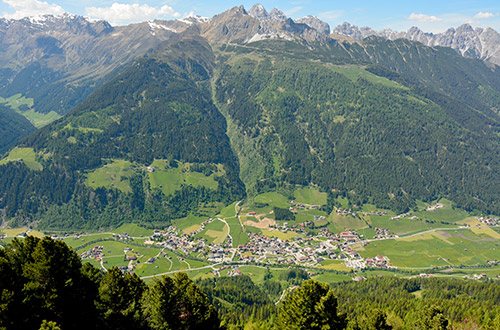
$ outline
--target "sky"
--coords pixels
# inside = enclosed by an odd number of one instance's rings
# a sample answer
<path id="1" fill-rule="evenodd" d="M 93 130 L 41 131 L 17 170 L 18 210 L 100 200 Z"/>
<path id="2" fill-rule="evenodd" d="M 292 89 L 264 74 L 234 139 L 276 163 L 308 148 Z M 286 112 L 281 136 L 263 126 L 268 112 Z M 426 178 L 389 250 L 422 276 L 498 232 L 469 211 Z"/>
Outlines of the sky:
<path id="1" fill-rule="evenodd" d="M 400 31 L 416 26 L 426 32 L 442 32 L 449 28 L 468 23 L 475 27 L 491 27 L 500 32 L 500 0 L 465 1 L 435 0 L 406 1 L 402 0 L 359 0 L 355 1 L 321 0 L 287 0 L 269 1 L 261 0 L 259 1 L 268 11 L 276 7 L 282 10 L 289 17 L 294 19 L 313 14 L 329 24 L 332 29 L 339 24 L 346 22 L 360 26 L 368 26 L 376 30 L 389 28 Z M 96 19 L 105 19 L 113 25 L 121 25 L 155 19 L 176 19 L 192 14 L 211 17 L 234 6 L 243 5 L 248 10 L 258 1 L 235 0 L 83 0 L 0 0 L 0 16 L 11 19 L 48 14 L 60 15 L 66 12 Z"/>

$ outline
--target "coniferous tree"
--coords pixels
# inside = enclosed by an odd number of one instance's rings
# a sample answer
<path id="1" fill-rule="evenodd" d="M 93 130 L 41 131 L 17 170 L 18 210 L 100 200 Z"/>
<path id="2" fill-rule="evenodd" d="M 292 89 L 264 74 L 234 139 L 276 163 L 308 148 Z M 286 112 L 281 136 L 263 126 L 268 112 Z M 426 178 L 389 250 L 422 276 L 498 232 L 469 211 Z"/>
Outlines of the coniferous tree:
<path id="1" fill-rule="evenodd" d="M 142 295 L 146 287 L 145 283 L 136 275 L 128 273 L 123 274 L 121 270 L 116 267 L 112 267 L 103 277 L 99 286 L 99 295 L 97 304 L 103 318 L 105 328 L 122 329 L 140 329 L 144 328 L 144 320 L 142 316 Z"/>
<path id="2" fill-rule="evenodd" d="M 315 280 L 308 280 L 303 282 L 301 287 L 295 290 L 284 302 L 279 314 L 278 327 L 281 329 L 343 329 L 345 325 L 344 317 L 337 314 L 337 300 L 333 293 L 329 288 L 327 284 L 321 283 Z"/>
<path id="3" fill-rule="evenodd" d="M 150 328 L 159 330 L 168 329 L 220 329 L 220 321 L 216 310 L 209 302 L 207 298 L 202 292 L 188 277 L 185 273 L 179 273 L 173 278 L 164 276 L 160 279 L 155 281 L 144 294 L 144 313 L 147 319 Z"/>
<path id="4" fill-rule="evenodd" d="M 383 310 L 376 309 L 369 311 L 357 319 L 350 322 L 347 328 L 349 330 L 391 330 L 394 328 L 388 324 L 387 315 Z"/>
<path id="5" fill-rule="evenodd" d="M 82 265 L 78 255 L 63 242 L 53 240 L 48 237 L 41 239 L 29 235 L 23 240 L 16 239 L 7 247 L 0 258 L 0 278 L 6 280 L 1 282 L 1 292 L 0 327 L 5 327 L 9 329 L 38 329 L 43 320 L 50 320 L 57 323 L 61 328 L 84 329 L 95 326 L 96 317 L 94 302 L 94 297 L 91 292 L 87 292 L 86 288 L 91 286 L 90 280 L 81 272 Z"/>
<path id="6" fill-rule="evenodd" d="M 415 328 L 419 330 L 447 330 L 449 322 L 443 314 L 442 308 L 434 305 L 429 308 L 425 308 L 420 312 L 420 316 L 415 325 Z"/>

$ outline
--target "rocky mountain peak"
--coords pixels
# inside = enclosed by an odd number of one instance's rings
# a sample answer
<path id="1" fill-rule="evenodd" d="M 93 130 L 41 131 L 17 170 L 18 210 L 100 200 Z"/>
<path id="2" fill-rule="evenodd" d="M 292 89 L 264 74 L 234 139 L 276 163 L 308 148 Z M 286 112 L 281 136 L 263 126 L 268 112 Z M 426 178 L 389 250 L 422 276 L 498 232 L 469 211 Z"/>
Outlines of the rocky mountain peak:
<path id="1" fill-rule="evenodd" d="M 347 22 L 343 22 L 343 23 L 337 26 L 332 32 L 334 34 L 345 35 L 355 39 L 361 40 L 365 38 L 376 34 L 376 32 L 370 28 L 366 27 L 359 28 L 358 26 L 354 25 L 351 24 Z"/>
<path id="2" fill-rule="evenodd" d="M 330 27 L 328 23 L 324 22 L 317 17 L 316 16 L 308 15 L 308 16 L 294 20 L 297 23 L 305 24 L 321 33 L 328 34 L 330 33 Z"/>
<path id="3" fill-rule="evenodd" d="M 276 8 L 273 8 L 269 14 L 269 15 L 271 19 L 272 20 L 280 22 L 287 20 L 287 18 L 285 14 L 280 10 Z"/>
<path id="4" fill-rule="evenodd" d="M 457 28 L 456 32 L 459 33 L 473 33 L 475 32 L 473 27 L 470 24 L 466 23 Z"/>
<path id="5" fill-rule="evenodd" d="M 255 4 L 248 12 L 249 15 L 253 17 L 258 18 L 266 17 L 268 14 L 264 6 L 260 4 Z"/>
<path id="6" fill-rule="evenodd" d="M 338 34 L 345 35 L 360 40 L 368 37 L 374 35 L 391 40 L 403 38 L 413 41 L 417 41 L 427 46 L 438 46 L 449 47 L 454 49 L 464 56 L 485 60 L 500 65 L 500 34 L 496 31 L 490 28 L 478 28 L 474 29 L 471 25 L 467 23 L 456 28 L 450 28 L 442 33 L 425 33 L 417 27 L 411 27 L 409 30 L 401 32 L 395 31 L 389 29 L 377 31 L 367 27 L 360 28 L 345 22 L 336 27 L 333 31 L 334 34 Z"/>
<path id="7" fill-rule="evenodd" d="M 189 25 L 204 23 L 209 22 L 210 20 L 210 18 L 199 16 L 201 15 L 197 15 L 191 14 L 193 15 L 189 15 L 181 19 L 178 19 L 177 21 L 185 23 Z"/>
<path id="8" fill-rule="evenodd" d="M 241 6 L 236 6 L 232 8 L 227 11 L 226 12 L 226 13 L 241 14 L 246 15 L 248 14 L 243 5 L 239 5 Z"/>
<path id="9" fill-rule="evenodd" d="M 269 13 L 261 4 L 255 4 L 248 12 L 249 15 L 262 21 L 268 21 L 283 22 L 287 20 L 287 18 L 285 14 L 280 10 L 276 8 L 272 9 Z"/>

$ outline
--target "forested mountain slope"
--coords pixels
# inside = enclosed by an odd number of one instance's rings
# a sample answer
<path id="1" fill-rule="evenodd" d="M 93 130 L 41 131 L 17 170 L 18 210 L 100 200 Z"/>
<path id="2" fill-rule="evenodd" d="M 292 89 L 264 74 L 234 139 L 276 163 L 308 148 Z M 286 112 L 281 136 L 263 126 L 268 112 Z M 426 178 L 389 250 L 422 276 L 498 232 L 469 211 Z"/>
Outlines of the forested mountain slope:
<path id="1" fill-rule="evenodd" d="M 20 214 L 43 216 L 42 225 L 50 227 L 74 227 L 95 228 L 134 219 L 147 222 L 154 221 L 167 224 L 170 218 L 187 215 L 186 211 L 197 208 L 199 203 L 211 201 L 229 202 L 243 197 L 244 191 L 238 176 L 238 161 L 232 152 L 226 134 L 226 122 L 212 102 L 209 80 L 214 60 L 212 52 L 206 41 L 188 38 L 173 44 L 163 53 L 139 60 L 130 68 L 95 93 L 64 118 L 38 131 L 23 142 L 21 146 L 33 149 L 44 168 L 38 171 L 28 169 L 20 162 L 11 162 L 2 167 L 1 183 L 5 190 L 2 201 L 8 216 L 17 215 L 20 222 L 25 220 Z M 215 178 L 215 190 L 202 187 L 183 186 L 174 195 L 165 196 L 160 189 L 151 189 L 146 167 L 156 159 L 166 159 L 166 167 L 177 167 L 176 161 L 203 164 L 209 169 L 221 164 L 220 173 Z M 94 189 L 85 175 L 107 164 L 113 164 L 114 160 L 125 160 L 131 162 L 129 173 L 117 178 L 119 182 L 125 182 L 125 190 L 112 187 Z M 15 187 L 19 187 L 16 194 L 7 193 Z"/>
<path id="2" fill-rule="evenodd" d="M 428 200 L 447 195 L 457 201 L 467 199 L 467 195 L 481 195 L 490 206 L 495 203 L 496 193 L 491 183 L 497 180 L 488 166 L 500 166 L 493 156 L 499 151 L 496 122 L 456 101 L 457 107 L 440 104 L 425 95 L 397 83 L 372 74 L 358 66 L 338 66 L 308 61 L 285 59 L 265 55 L 258 58 L 252 55 L 237 55 L 222 70 L 216 82 L 217 88 L 216 98 L 231 124 L 228 129 L 235 149 L 239 151 L 242 167 L 242 177 L 248 188 L 262 191 L 285 182 L 304 185 L 314 182 L 327 190 L 332 189 L 342 192 L 350 192 L 351 198 L 360 203 L 370 202 L 402 210 L 412 205 L 414 198 Z M 472 124 L 458 117 L 464 108 L 475 117 Z"/>
<path id="3" fill-rule="evenodd" d="M 63 118 L 43 128 L 21 142 L 0 165 L 0 206 L 15 225 L 37 221 L 44 228 L 103 228 L 131 220 L 161 225 L 212 203 L 227 204 L 262 192 L 313 184 L 333 195 L 346 195 L 356 204 L 368 202 L 399 211 L 413 208 L 417 199 L 428 201 L 445 196 L 463 208 L 500 213 L 498 186 L 500 182 L 498 101 L 500 97 L 500 78 L 497 66 L 462 57 L 450 49 L 427 47 L 407 40 L 388 41 L 378 38 L 370 38 L 362 42 L 344 38 L 336 39 L 321 34 L 309 26 L 281 18 L 265 23 L 238 7 L 172 36 L 155 51 L 117 69 L 121 73 L 100 88 Z M 13 161 L 19 150 L 34 157 L 32 163 Z"/>
<path id="4" fill-rule="evenodd" d="M 21 115 L 15 112 L 4 105 L 0 104 L 0 154 L 4 153 L 10 147 L 16 142 L 20 139 L 27 136 L 35 130 L 35 127 L 25 118 Z"/>

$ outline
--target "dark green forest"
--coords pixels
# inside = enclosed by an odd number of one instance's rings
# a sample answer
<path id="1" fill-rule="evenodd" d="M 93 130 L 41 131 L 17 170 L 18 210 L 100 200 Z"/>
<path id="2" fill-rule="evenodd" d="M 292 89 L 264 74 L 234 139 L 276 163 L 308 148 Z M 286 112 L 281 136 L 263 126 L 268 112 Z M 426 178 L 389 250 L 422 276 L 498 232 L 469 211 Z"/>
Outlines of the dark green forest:
<path id="1" fill-rule="evenodd" d="M 42 239 L 29 236 L 25 240 L 14 239 L 10 245 L 0 249 L 0 329 L 219 329 L 358 329 L 362 330 L 393 329 L 497 329 L 500 325 L 500 285 L 491 281 L 468 281 L 457 279 L 421 279 L 372 278 L 361 282 L 343 282 L 330 286 L 308 278 L 304 271 L 292 270 L 278 281 L 269 276 L 263 285 L 257 286 L 248 276 L 226 277 L 201 280 L 195 283 L 184 273 L 178 273 L 171 277 L 160 276 L 147 283 L 132 273 L 124 273 L 115 266 L 104 272 L 87 263 L 83 264 L 77 254 L 63 242 L 46 237 Z M 275 304 L 283 289 L 287 293 L 279 304 Z"/>
<path id="2" fill-rule="evenodd" d="M 23 116 L 17 113 L 13 110 L 6 106 L 0 103 L 0 154 L 4 153 L 10 148 L 18 141 L 23 138 L 35 131 L 35 127 Z"/>
<path id="3" fill-rule="evenodd" d="M 494 127 L 491 120 L 478 114 L 470 125 L 482 125 L 483 129 L 474 130 L 457 120 L 457 112 L 467 106 L 444 95 L 428 97 L 423 91 L 381 82 L 373 82 L 376 78 L 361 74 L 354 80 L 348 77 L 349 69 L 343 69 L 347 74 L 340 74 L 337 69 L 320 64 L 285 59 L 281 60 L 265 56 L 260 61 L 244 56 L 224 67 L 218 81 L 217 100 L 228 117 L 236 126 L 236 132 L 230 134 L 238 145 L 243 145 L 243 152 L 253 155 L 248 161 L 250 170 L 241 174 L 249 191 L 263 192 L 284 183 L 306 185 L 313 181 L 326 191 L 333 190 L 349 198 L 358 205 L 368 202 L 401 212 L 414 207 L 416 198 L 427 201 L 447 196 L 466 209 L 497 210 L 497 179 L 491 170 L 500 166 L 495 156 L 499 151 L 498 137 L 490 129 Z M 280 158 L 280 169 L 274 165 L 274 158 Z M 468 197 L 473 195 L 482 196 L 479 200 Z"/>
<path id="4" fill-rule="evenodd" d="M 238 174 L 238 162 L 229 145 L 224 118 L 212 103 L 208 82 L 210 66 L 202 61 L 209 61 L 200 56 L 193 60 L 194 53 L 182 58 L 184 63 L 167 63 L 165 59 L 149 58 L 140 60 L 131 68 L 99 90 L 64 118 L 38 131 L 23 141 L 21 145 L 33 147 L 35 151 L 52 155 L 47 159 L 39 159 L 45 168 L 39 172 L 29 170 L 23 164 L 11 163 L 0 167 L 0 186 L 4 188 L 0 207 L 5 208 L 6 216 L 15 219 L 14 225 L 28 224 L 34 217 L 41 219 L 40 226 L 44 228 L 99 229 L 134 221 L 153 225 L 167 225 L 170 219 L 183 217 L 203 203 L 216 201 L 226 203 L 242 198 L 245 194 L 243 185 Z M 217 177 L 218 186 L 216 190 L 187 186 L 166 197 L 161 191 L 153 191 L 140 173 L 131 181 L 132 193 L 125 194 L 115 189 L 92 189 L 85 185 L 83 174 L 105 164 L 107 160 L 116 158 L 129 160 L 148 166 L 156 157 L 203 164 L 224 164 L 225 175 Z M 195 42 L 195 46 L 206 52 L 205 45 Z M 179 49 L 190 50 L 186 44 L 178 44 Z M 77 143 L 68 143 L 68 138 L 74 138 Z"/>

